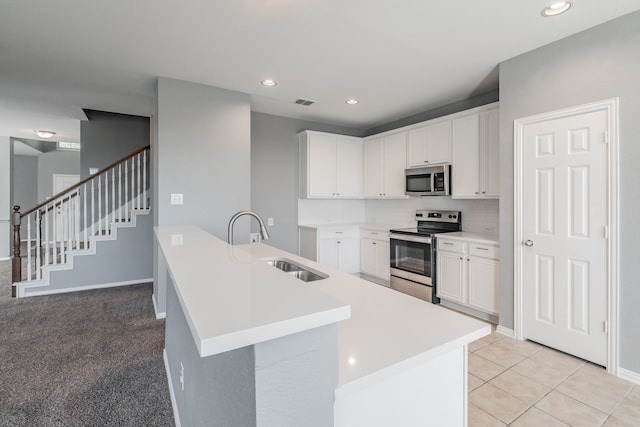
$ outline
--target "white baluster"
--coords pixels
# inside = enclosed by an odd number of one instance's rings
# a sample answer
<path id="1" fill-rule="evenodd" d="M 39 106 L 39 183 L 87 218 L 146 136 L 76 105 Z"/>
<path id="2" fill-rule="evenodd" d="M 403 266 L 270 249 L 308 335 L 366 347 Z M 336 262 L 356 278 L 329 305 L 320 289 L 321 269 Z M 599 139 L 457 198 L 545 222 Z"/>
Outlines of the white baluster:
<path id="1" fill-rule="evenodd" d="M 41 213 L 39 209 L 36 212 L 36 280 L 40 280 L 41 276 L 41 253 L 42 243 L 41 238 L 42 240 L 41 231 Z"/>
<path id="2" fill-rule="evenodd" d="M 66 238 L 66 243 L 64 261 L 66 264 L 69 260 L 69 256 L 68 254 L 71 247 L 71 212 L 70 208 L 71 202 L 71 197 L 70 194 L 66 205 L 63 198 L 63 204 L 65 207 L 65 214 L 66 221 L 63 221 L 64 233 L 63 233 Z"/>
<path id="3" fill-rule="evenodd" d="M 141 191 L 140 187 L 141 183 L 140 174 L 140 153 L 138 153 L 137 158 L 137 191 L 137 209 L 140 209 L 140 199 Z"/>
<path id="4" fill-rule="evenodd" d="M 105 192 L 104 197 L 105 213 L 104 217 L 105 225 L 105 234 L 110 234 L 109 211 L 109 186 L 108 171 L 106 171 L 105 174 Z"/>
<path id="5" fill-rule="evenodd" d="M 111 207 L 112 205 L 111 216 L 111 227 L 115 226 L 113 225 L 116 221 L 115 214 L 116 216 L 115 189 L 115 168 L 111 168 L 112 187 L 111 185 L 112 192 L 111 197 L 112 195 L 112 202 Z"/>
<path id="6" fill-rule="evenodd" d="M 27 256 L 27 281 L 31 281 L 32 277 L 31 244 L 31 214 L 29 214 L 26 219 L 27 225 L 27 238 L 26 242 Z"/>
<path id="7" fill-rule="evenodd" d="M 80 207 L 80 188 L 78 188 L 75 193 L 76 195 L 74 199 L 74 221 L 75 225 L 74 242 L 74 246 L 76 250 L 81 248 L 80 247 Z"/>
<path id="8" fill-rule="evenodd" d="M 102 200 L 101 183 L 101 176 L 98 176 L 98 184 L 97 182 L 98 188 L 98 234 L 102 236 L 102 203 L 101 198 Z"/>
<path id="9" fill-rule="evenodd" d="M 135 186 L 135 165 L 133 157 L 131 160 L 131 198 L 130 203 L 129 210 L 134 209 L 134 200 L 135 194 L 134 190 Z"/>
<path id="10" fill-rule="evenodd" d="M 50 241 L 49 234 L 49 220 L 50 214 L 47 208 L 47 206 L 44 207 L 45 230 L 44 236 L 45 240 L 45 265 L 49 265 L 50 261 L 50 254 L 49 256 L 50 249 L 49 245 Z"/>
<path id="11" fill-rule="evenodd" d="M 83 224 L 84 230 L 83 245 L 83 249 L 87 249 L 88 245 L 88 235 L 87 212 L 87 183 L 86 183 L 84 184 L 83 185 Z"/>
<path id="12" fill-rule="evenodd" d="M 122 223 L 122 170 L 122 165 L 121 162 L 118 166 L 118 218 L 120 223 Z"/>
<path id="13" fill-rule="evenodd" d="M 147 151 L 146 149 L 143 153 L 143 190 L 142 188 L 143 196 L 143 209 L 147 209 L 148 208 L 147 204 L 146 189 L 146 180 L 147 172 L 146 174 L 147 155 Z"/>
<path id="14" fill-rule="evenodd" d="M 94 179 L 92 179 L 91 182 L 91 236 L 93 236 L 95 241 L 95 201 L 94 203 L 95 198 Z"/>
<path id="15" fill-rule="evenodd" d="M 58 228 L 57 224 L 58 220 L 58 210 L 57 212 L 58 207 L 56 201 L 52 205 L 52 230 L 53 240 L 52 238 L 53 246 L 53 254 L 52 252 L 53 260 L 53 264 L 56 265 L 57 263 L 57 254 Z"/>
<path id="16" fill-rule="evenodd" d="M 129 188 L 128 181 L 128 166 L 126 160 L 124 164 L 125 177 L 124 188 L 125 192 L 124 203 L 123 202 L 124 209 L 125 221 L 128 222 L 129 213 L 128 210 L 128 186 Z"/>

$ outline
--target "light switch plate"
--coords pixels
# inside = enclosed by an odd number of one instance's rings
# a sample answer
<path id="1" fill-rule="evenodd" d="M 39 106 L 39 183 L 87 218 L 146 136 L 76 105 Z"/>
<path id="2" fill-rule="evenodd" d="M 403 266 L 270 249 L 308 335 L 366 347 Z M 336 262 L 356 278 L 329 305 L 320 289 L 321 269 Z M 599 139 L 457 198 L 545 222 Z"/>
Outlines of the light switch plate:
<path id="1" fill-rule="evenodd" d="M 95 167 L 90 167 L 89 170 L 89 175 L 93 175 L 99 172 L 99 168 Z"/>
<path id="2" fill-rule="evenodd" d="M 274 224 L 274 219 L 272 218 L 268 218 L 268 226 L 273 226 Z"/>
<path id="3" fill-rule="evenodd" d="M 173 193 L 172 192 L 170 201 L 171 205 L 183 205 L 183 194 L 181 193 Z"/>

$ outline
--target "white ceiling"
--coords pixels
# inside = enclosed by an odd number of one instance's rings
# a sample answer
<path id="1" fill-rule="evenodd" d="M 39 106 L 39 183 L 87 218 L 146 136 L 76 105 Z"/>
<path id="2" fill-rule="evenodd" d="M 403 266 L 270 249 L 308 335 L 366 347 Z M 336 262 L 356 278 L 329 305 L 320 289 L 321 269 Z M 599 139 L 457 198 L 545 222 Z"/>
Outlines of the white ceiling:
<path id="1" fill-rule="evenodd" d="M 573 0 L 574 6 L 568 13 L 554 18 L 543 18 L 539 12 L 552 0 L 223 0 L 137 0 L 83 1 L 3 0 L 0 6 L 0 135 L 33 138 L 33 129 L 54 129 L 57 139 L 79 141 L 80 120 L 86 120 L 82 108 L 141 115 L 152 115 L 155 78 L 159 75 L 251 94 L 252 110 L 273 114 L 365 129 L 498 88 L 497 65 L 502 61 L 640 8 L 639 0 Z M 272 89 L 259 84 L 266 77 L 280 82 Z M 293 104 L 297 97 L 317 102 L 308 107 Z M 343 102 L 353 96 L 361 102 L 351 107 Z"/>

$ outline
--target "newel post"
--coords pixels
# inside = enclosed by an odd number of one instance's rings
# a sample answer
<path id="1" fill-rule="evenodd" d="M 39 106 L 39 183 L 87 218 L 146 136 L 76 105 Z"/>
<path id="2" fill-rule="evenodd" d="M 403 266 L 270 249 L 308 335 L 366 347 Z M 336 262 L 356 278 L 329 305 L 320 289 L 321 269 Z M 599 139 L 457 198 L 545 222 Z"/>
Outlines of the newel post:
<path id="1" fill-rule="evenodd" d="M 13 238 L 13 247 L 12 270 L 12 283 L 16 283 L 22 281 L 22 269 L 20 244 L 21 240 L 20 236 L 21 216 L 20 211 L 20 206 L 17 205 L 13 207 L 14 211 L 12 214 Z M 16 287 L 12 285 L 12 296 L 16 298 Z"/>

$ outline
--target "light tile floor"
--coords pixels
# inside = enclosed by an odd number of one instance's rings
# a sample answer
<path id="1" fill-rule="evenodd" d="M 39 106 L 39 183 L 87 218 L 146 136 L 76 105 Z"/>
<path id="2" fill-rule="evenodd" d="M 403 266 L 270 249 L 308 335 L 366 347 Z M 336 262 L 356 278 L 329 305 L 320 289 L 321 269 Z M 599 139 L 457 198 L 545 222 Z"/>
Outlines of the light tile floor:
<path id="1" fill-rule="evenodd" d="M 523 427 L 640 427 L 640 386 L 607 374 L 603 368 L 529 341 L 519 341 L 493 331 L 492 334 L 470 344 L 468 363 L 469 371 L 468 382 L 469 394 L 468 427 L 500 427 L 504 426 Z"/>

